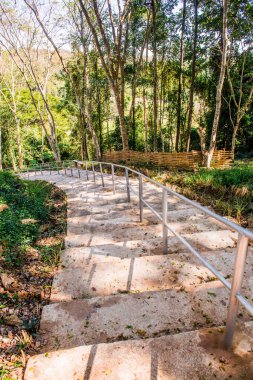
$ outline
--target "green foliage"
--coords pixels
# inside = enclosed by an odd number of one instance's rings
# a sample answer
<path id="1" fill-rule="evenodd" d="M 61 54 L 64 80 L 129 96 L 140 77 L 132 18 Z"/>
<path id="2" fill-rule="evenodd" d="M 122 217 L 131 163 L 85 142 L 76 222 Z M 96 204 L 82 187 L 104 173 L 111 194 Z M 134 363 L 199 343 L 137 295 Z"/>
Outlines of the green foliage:
<path id="1" fill-rule="evenodd" d="M 52 57 L 52 65 L 46 88 L 47 103 L 55 123 L 56 134 L 62 159 L 94 157 L 94 144 L 91 134 L 90 120 L 95 132 L 102 152 L 122 149 L 121 133 L 112 82 L 122 83 L 124 90 L 123 96 L 125 123 L 130 149 L 152 151 L 154 138 L 154 45 L 157 53 L 157 82 L 158 110 L 157 147 L 159 151 L 171 152 L 175 150 L 176 121 L 180 118 L 180 150 L 186 150 L 186 133 L 189 115 L 189 104 L 192 73 L 195 21 L 194 1 L 186 2 L 186 15 L 184 37 L 183 88 L 180 114 L 178 117 L 178 83 L 180 67 L 180 36 L 182 28 L 182 2 L 157 0 L 155 14 L 156 26 L 154 34 L 152 3 L 141 0 L 134 0 L 129 3 L 130 9 L 127 28 L 123 27 L 120 46 L 121 53 L 124 48 L 124 29 L 128 29 L 128 37 L 122 73 L 120 69 L 118 53 L 114 42 L 108 5 L 101 10 L 101 17 L 113 58 L 111 64 L 113 71 L 118 72 L 117 81 L 110 76 L 102 63 L 98 48 L 92 42 L 88 43 L 85 53 L 83 43 L 90 40 L 90 31 L 83 15 L 77 12 L 76 2 L 64 2 L 67 23 L 85 26 L 71 29 L 62 35 L 52 28 L 51 38 L 58 41 L 67 38 L 71 46 L 71 52 L 62 52 L 67 72 L 56 56 Z M 54 156 L 42 125 L 50 132 L 48 113 L 37 85 L 31 80 L 30 87 L 3 47 L 2 62 L 2 80 L 0 86 L 0 126 L 2 133 L 2 151 L 4 167 L 17 166 L 19 153 L 17 125 L 20 125 L 20 137 L 24 163 L 34 163 L 53 160 Z M 193 116 L 191 126 L 191 141 L 190 150 L 200 150 L 199 126 L 205 131 L 207 147 L 210 137 L 216 105 L 216 91 L 220 73 L 222 17 L 222 3 L 209 0 L 205 2 L 198 2 L 198 27 L 195 75 Z M 231 42 L 228 55 L 228 66 L 233 85 L 235 96 L 231 92 L 227 71 L 222 94 L 223 95 L 216 147 L 230 149 L 234 125 L 237 115 L 236 103 L 244 107 L 251 92 L 252 82 L 252 4 L 246 0 L 229 2 L 228 23 L 228 30 Z M 235 143 L 237 153 L 253 151 L 252 100 L 245 109 L 245 113 L 241 119 Z M 44 50 L 35 44 L 34 49 L 39 58 L 34 64 L 33 70 L 37 73 L 39 81 L 44 86 L 44 75 L 47 70 L 47 61 Z M 20 12 L 19 7 L 7 1 L 14 13 L 20 16 L 20 26 L 23 33 L 35 27 L 34 34 L 42 32 L 35 20 L 27 28 L 25 14 Z M 107 48 L 98 32 L 100 50 L 107 56 Z M 117 31 L 118 14 L 113 12 L 113 17 Z M 44 14 L 43 5 L 39 4 L 39 14 Z M 40 38 L 46 38 L 43 32 Z M 92 20 L 96 23 L 93 13 Z M 88 104 L 90 109 L 88 118 Z"/>
<path id="2" fill-rule="evenodd" d="M 253 165 L 248 167 L 234 167 L 230 169 L 221 170 L 219 169 L 208 170 L 202 169 L 198 173 L 185 175 L 183 179 L 183 183 L 194 186 L 198 186 L 200 183 L 209 185 L 211 184 L 216 187 L 223 186 L 229 188 L 235 186 L 240 188 L 246 186 L 250 192 L 253 188 Z"/>
<path id="3" fill-rule="evenodd" d="M 0 212 L 0 244 L 3 248 L 5 259 L 11 264 L 20 265 L 22 262 L 23 255 L 27 247 L 35 242 L 40 237 L 40 226 L 48 222 L 53 206 L 51 197 L 53 186 L 43 181 L 24 181 L 8 172 L 0 172 L 0 206 L 4 210 Z"/>
<path id="4" fill-rule="evenodd" d="M 212 205 L 217 212 L 227 216 L 236 218 L 238 222 L 246 226 L 251 227 L 253 226 L 253 207 L 252 203 L 253 193 L 253 165 L 251 160 L 251 163 L 247 165 L 240 163 L 229 169 L 219 169 L 207 170 L 203 169 L 198 172 L 194 173 L 185 172 L 185 173 L 180 172 L 168 173 L 165 180 L 168 183 L 178 186 L 178 190 L 182 192 L 187 196 L 191 198 L 199 201 L 204 204 Z"/>

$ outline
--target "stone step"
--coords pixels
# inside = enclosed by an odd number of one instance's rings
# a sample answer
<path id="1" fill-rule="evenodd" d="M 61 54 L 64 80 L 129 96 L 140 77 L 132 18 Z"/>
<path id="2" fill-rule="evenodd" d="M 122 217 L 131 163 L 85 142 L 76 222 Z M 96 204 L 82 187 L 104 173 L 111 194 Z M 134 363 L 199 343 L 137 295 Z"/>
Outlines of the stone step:
<path id="1" fill-rule="evenodd" d="M 219 230 L 215 231 L 208 231 L 200 232 L 189 234 L 181 234 L 195 249 L 201 250 L 199 251 L 219 250 L 227 248 L 232 248 L 236 246 L 237 242 L 238 234 L 229 230 Z M 168 252 L 171 253 L 180 252 L 184 252 L 187 250 L 183 243 L 179 242 L 177 237 L 173 237 L 169 238 L 168 243 Z"/>
<path id="2" fill-rule="evenodd" d="M 140 231 L 142 236 L 149 232 L 161 237 L 162 235 L 162 226 L 159 222 L 155 224 L 144 218 L 143 223 L 139 224 L 139 216 L 133 215 L 120 218 L 103 219 L 97 220 L 93 216 L 77 217 L 70 217 L 68 223 L 68 234 L 79 234 L 92 231 L 97 233 L 105 231 L 109 233 L 111 231 L 120 233 L 122 229 L 128 229 L 134 227 L 135 232 L 133 238 L 136 238 L 137 231 Z M 207 219 L 191 221 L 184 221 L 176 222 L 178 221 L 169 222 L 169 226 L 178 233 L 183 234 L 187 234 L 199 232 L 207 232 L 217 230 L 221 230 L 221 226 L 218 225 L 211 222 Z M 133 235 L 132 231 L 129 231 L 129 234 Z M 169 231 L 167 235 L 172 235 Z"/>
<path id="3" fill-rule="evenodd" d="M 208 379 L 212 376 L 224 380 L 238 374 L 248 376 L 252 367 L 252 349 L 246 340 L 249 330 L 244 335 L 236 352 L 227 357 L 217 344 L 223 334 L 212 327 L 224 325 L 226 319 L 229 293 L 219 281 L 214 281 L 213 275 L 188 253 L 184 245 L 169 232 L 168 249 L 170 255 L 162 255 L 163 246 L 161 224 L 145 206 L 143 223 L 139 223 L 138 197 L 131 195 L 131 203 L 126 202 L 126 179 L 116 177 L 116 195 L 112 193 L 111 177 L 104 176 L 105 187 L 101 187 L 101 179 L 98 173 L 94 184 L 91 172 L 88 182 L 83 171 L 80 178 L 58 175 L 44 177 L 66 191 L 68 198 L 68 229 L 65 243 L 66 247 L 61 259 L 61 266 L 54 280 L 51 299 L 54 303 L 43 307 L 40 332 L 46 343 L 42 350 L 44 355 L 31 358 L 28 363 L 25 379 L 56 379 L 63 380 L 94 379 L 165 380 Z M 168 196 L 168 223 L 197 249 L 227 277 L 231 278 L 237 235 L 212 219 L 173 196 Z M 161 213 L 162 199 L 160 189 L 143 181 L 144 199 L 151 203 L 157 211 Z M 252 268 L 252 252 L 249 252 L 242 293 L 251 300 L 253 283 Z M 244 309 L 240 307 L 239 322 L 251 319 Z M 138 180 L 130 178 L 131 185 L 138 193 Z M 203 327 L 213 328 L 210 330 L 192 331 Z"/>
<path id="4" fill-rule="evenodd" d="M 187 254 L 175 254 L 159 256 L 148 256 L 123 259 L 107 256 L 89 252 L 80 263 L 80 266 L 72 265 L 63 268 L 55 275 L 51 295 L 51 302 L 57 302 L 117 294 L 126 292 L 131 293 L 136 293 L 152 291 L 159 291 L 169 289 L 182 289 L 190 290 L 197 285 L 215 280 L 214 275 L 195 258 L 191 253 Z M 230 250 L 226 252 L 206 252 L 203 255 L 209 262 L 227 278 L 231 278 L 233 273 L 235 254 L 235 250 Z M 251 250 L 248 255 L 245 270 L 245 278 L 244 285 L 247 289 L 251 285 L 253 261 L 253 251 Z M 69 255 L 73 260 L 73 252 Z"/>
<path id="5" fill-rule="evenodd" d="M 117 243 L 126 244 L 129 246 L 134 246 L 136 241 L 145 249 L 152 246 L 161 248 L 160 254 L 162 251 L 162 244 L 161 231 L 159 226 L 151 226 L 148 233 L 146 227 L 142 229 L 133 227 L 127 228 L 121 228 L 117 231 L 116 227 L 113 232 L 109 233 L 103 232 L 98 232 L 77 234 L 70 235 L 65 238 L 65 245 L 67 248 L 72 247 L 76 247 L 112 245 Z M 219 230 L 215 231 L 208 231 L 185 234 L 181 235 L 196 248 L 202 251 L 226 249 L 225 248 L 235 247 L 237 240 L 237 234 L 229 230 Z M 170 236 L 168 240 L 168 253 L 184 252 L 188 249 L 175 237 Z"/>
<path id="6" fill-rule="evenodd" d="M 113 296 L 95 297 L 95 298 L 50 304 L 43 308 L 40 327 L 40 332 L 46 340 L 45 350 L 50 350 L 58 348 L 70 348 L 78 345 L 103 343 L 129 339 L 144 339 L 179 332 L 188 331 L 202 327 L 213 327 L 225 324 L 229 295 L 228 291 L 218 280 L 198 286 L 187 292 L 184 288 L 177 290 L 173 289 L 169 290 L 131 294 L 121 294 Z M 251 320 L 246 311 L 241 315 L 241 319 Z M 246 296 L 251 297 L 251 292 L 245 292 Z"/>
<path id="7" fill-rule="evenodd" d="M 75 267 L 78 267 L 80 262 L 86 263 L 86 260 L 91 258 L 91 256 L 96 257 L 97 261 L 107 261 L 107 257 L 109 259 L 119 259 L 145 256 L 160 255 L 162 254 L 162 245 L 160 237 L 159 239 L 153 241 L 153 243 L 138 241 L 139 240 L 134 241 L 118 242 L 118 243 L 102 245 L 92 246 L 92 245 L 88 247 L 82 246 L 67 247 L 63 252 L 61 256 L 63 266 L 67 267 L 70 262 L 74 263 Z"/>
<path id="8" fill-rule="evenodd" d="M 253 376 L 253 328 L 252 323 L 249 322 L 241 325 L 235 336 L 232 352 L 223 350 L 224 328 L 213 328 L 205 329 L 145 340 L 135 340 L 105 344 L 98 344 L 90 346 L 82 346 L 57 351 L 53 351 L 30 358 L 27 365 L 24 380 L 31 380 L 121 380 L 184 380 L 193 379 L 240 380 L 238 379 L 252 380 Z"/>
<path id="9" fill-rule="evenodd" d="M 100 247 L 108 252 L 108 249 L 113 245 L 121 246 L 125 246 L 133 248 L 140 246 L 142 246 L 144 250 L 150 248 L 154 247 L 154 248 L 162 246 L 161 237 L 159 236 L 157 237 L 152 234 L 148 239 L 146 234 L 145 236 L 145 231 L 141 231 L 134 228 L 129 228 L 131 229 L 121 231 L 121 236 L 115 232 L 111 234 L 105 232 L 97 233 L 93 232 L 78 234 L 73 233 L 66 236 L 65 240 L 65 244 L 66 248 L 75 247 Z M 136 236 L 132 236 L 133 233 Z"/>
<path id="10" fill-rule="evenodd" d="M 130 208 L 129 203 L 125 202 L 113 204 L 107 204 L 102 206 L 92 205 L 92 206 L 83 202 L 79 203 L 81 204 L 76 205 L 75 203 L 73 204 L 69 204 L 68 207 L 68 218 L 75 218 L 84 216 L 88 215 L 92 215 L 94 216 L 98 214 L 100 216 L 104 216 L 105 218 L 110 214 L 116 212 L 123 211 L 125 212 L 130 210 Z"/>

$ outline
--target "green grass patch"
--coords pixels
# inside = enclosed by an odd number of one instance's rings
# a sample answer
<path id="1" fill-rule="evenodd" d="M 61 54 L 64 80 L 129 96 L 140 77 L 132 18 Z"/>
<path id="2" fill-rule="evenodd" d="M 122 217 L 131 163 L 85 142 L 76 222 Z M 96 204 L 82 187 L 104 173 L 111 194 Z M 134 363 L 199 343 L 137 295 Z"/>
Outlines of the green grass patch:
<path id="1" fill-rule="evenodd" d="M 65 228 L 64 223 L 55 223 L 54 216 L 57 202 L 57 198 L 62 197 L 53 185 L 43 181 L 26 181 L 21 179 L 9 172 L 0 172 L 0 250 L 5 259 L 9 264 L 17 266 L 22 265 L 24 255 L 28 247 L 35 245 L 37 241 L 46 232 L 43 226 L 47 225 L 51 229 L 50 233 L 53 235 L 59 233 Z M 42 257 L 46 257 L 47 262 L 49 262 L 48 256 L 50 252 L 54 258 L 55 256 L 54 248 L 50 247 L 51 251 L 46 255 L 42 254 Z M 42 251 L 46 248 L 42 247 L 38 249 Z M 58 224 L 59 230 L 54 226 Z"/>
<path id="2" fill-rule="evenodd" d="M 205 205 L 210 205 L 219 213 L 223 215 L 235 218 L 238 222 L 247 227 L 253 227 L 253 167 L 252 163 L 242 164 L 243 163 L 235 165 L 228 169 L 211 169 L 213 170 L 202 169 L 197 172 L 167 172 L 157 176 L 157 179 L 168 185 L 174 185 L 178 191 L 190 198 L 196 200 Z"/>
<path id="3" fill-rule="evenodd" d="M 245 227 L 253 228 L 253 160 L 237 160 L 230 169 L 213 169 L 209 170 L 203 168 L 195 172 L 171 170 L 166 170 L 159 168 L 148 167 L 141 164 L 133 167 L 149 177 L 174 189 L 178 192 L 193 200 L 197 201 L 203 205 L 212 207 L 218 214 L 235 219 L 240 224 Z"/>

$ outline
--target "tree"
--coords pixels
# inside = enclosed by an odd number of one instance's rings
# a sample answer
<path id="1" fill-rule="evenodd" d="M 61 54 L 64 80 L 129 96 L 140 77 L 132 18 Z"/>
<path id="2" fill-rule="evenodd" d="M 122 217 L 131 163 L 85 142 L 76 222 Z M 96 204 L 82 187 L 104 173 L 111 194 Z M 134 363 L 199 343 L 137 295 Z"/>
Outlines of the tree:
<path id="1" fill-rule="evenodd" d="M 240 124 L 243 118 L 247 112 L 252 101 L 253 97 L 253 84 L 251 83 L 253 78 L 252 73 L 246 74 L 246 80 L 245 77 L 245 66 L 247 55 L 247 51 L 242 53 L 240 57 L 242 61 L 241 66 L 239 66 L 240 72 L 237 78 L 237 87 L 233 82 L 230 71 L 231 71 L 231 67 L 227 66 L 227 74 L 230 91 L 231 93 L 230 98 L 228 103 L 230 120 L 233 127 L 232 141 L 231 148 L 232 158 L 234 161 L 236 141 L 236 138 Z M 234 104 L 234 109 L 235 117 L 233 118 L 232 114 L 231 105 L 231 100 Z"/>
<path id="2" fill-rule="evenodd" d="M 60 162 L 60 153 L 57 139 L 55 119 L 47 97 L 47 86 L 51 68 L 52 68 L 53 56 L 49 49 L 48 43 L 44 49 L 44 41 L 41 35 L 39 35 L 33 24 L 27 19 L 26 27 L 18 18 L 17 9 L 13 10 L 7 6 L 0 5 L 2 13 L 2 17 L 0 21 L 0 42 L 2 46 L 8 53 L 11 60 L 12 60 L 23 77 L 31 96 L 31 99 L 40 119 L 41 124 L 56 160 Z M 44 53 L 43 57 L 45 61 L 45 71 L 41 73 L 37 71 L 38 63 L 39 51 L 42 44 Z M 37 101 L 35 93 L 39 94 L 44 109 L 42 112 L 40 105 Z M 48 132 L 46 122 L 50 128 L 50 132 Z"/>
<path id="3" fill-rule="evenodd" d="M 107 0 L 107 10 L 109 14 L 110 26 L 112 39 L 110 40 L 106 32 L 104 24 L 102 20 L 102 12 L 96 0 L 89 1 L 89 11 L 87 5 L 83 0 L 79 0 L 80 6 L 91 32 L 104 69 L 114 95 L 119 118 L 123 150 L 129 150 L 128 140 L 128 136 L 125 123 L 125 75 L 124 70 L 126 61 L 128 42 L 129 22 L 131 13 L 130 12 L 130 0 L 126 1 L 122 10 L 120 2 L 118 2 L 118 12 L 116 16 L 113 12 L 110 0 Z"/>
<path id="4" fill-rule="evenodd" d="M 3 64 L 0 76 L 0 94 L 3 100 L 13 115 L 16 125 L 17 138 L 18 154 L 18 163 L 19 169 L 23 169 L 23 151 L 21 137 L 21 121 L 19 116 L 18 103 L 20 97 L 20 93 L 22 88 L 22 83 L 18 82 L 17 73 L 14 72 L 14 63 L 12 59 L 11 62 L 8 62 L 9 65 L 8 70 L 10 77 L 7 72 L 3 73 Z M 5 70 L 6 72 L 6 67 Z"/>
<path id="5" fill-rule="evenodd" d="M 177 125 L 176 134 L 175 149 L 178 153 L 179 149 L 179 143 L 181 127 L 181 104 L 182 100 L 181 99 L 182 95 L 183 75 L 184 54 L 184 38 L 185 30 L 186 10 L 186 0 L 183 0 L 183 5 L 182 24 L 181 28 L 180 47 L 180 58 L 179 69 L 178 84 L 178 88 L 177 109 Z"/>
<path id="6" fill-rule="evenodd" d="M 31 11 L 32 11 L 44 34 L 54 49 L 62 65 L 63 69 L 69 78 L 80 110 L 81 118 L 84 130 L 83 139 L 85 139 L 86 120 L 87 119 L 89 131 L 92 137 L 96 152 L 96 158 L 101 159 L 101 152 L 97 136 L 93 126 L 90 102 L 90 88 L 89 79 L 87 71 L 88 53 L 88 46 L 90 42 L 89 33 L 85 27 L 82 13 L 80 9 L 76 4 L 68 3 L 67 5 L 69 14 L 71 17 L 71 23 L 73 27 L 74 34 L 77 38 L 74 45 L 78 55 L 78 60 L 80 57 L 80 50 L 81 48 L 82 60 L 82 65 L 83 65 L 81 81 L 82 81 L 82 90 L 78 92 L 78 87 L 73 78 L 71 72 L 65 62 L 61 51 L 48 30 L 46 25 L 39 13 L 38 5 L 33 1 L 23 0 Z"/>
<path id="7" fill-rule="evenodd" d="M 190 136 L 192 121 L 194 102 L 193 104 L 194 96 L 195 85 L 196 69 L 196 61 L 197 51 L 198 29 L 198 0 L 194 0 L 194 29 L 193 46 L 191 74 L 191 83 L 190 88 L 189 105 L 188 116 L 187 129 L 186 144 L 186 148 L 187 152 L 189 152 L 190 146 Z"/>
<path id="8" fill-rule="evenodd" d="M 222 91 L 226 72 L 227 60 L 228 38 L 228 31 L 227 27 L 228 19 L 228 0 L 223 0 L 223 15 L 222 38 L 222 47 L 221 60 L 220 73 L 219 80 L 217 88 L 216 99 L 215 111 L 212 128 L 210 141 L 208 150 L 205 154 L 205 159 L 206 167 L 209 168 L 211 167 L 211 162 L 216 145 L 218 128 L 221 109 L 222 95 Z"/>
<path id="9" fill-rule="evenodd" d="M 158 115 L 157 94 L 157 53 L 156 32 L 156 22 L 157 8 L 157 4 L 156 0 L 151 0 L 152 16 L 152 32 L 153 36 L 152 37 L 153 59 L 153 117 L 154 139 L 154 151 L 157 151 L 157 119 Z"/>

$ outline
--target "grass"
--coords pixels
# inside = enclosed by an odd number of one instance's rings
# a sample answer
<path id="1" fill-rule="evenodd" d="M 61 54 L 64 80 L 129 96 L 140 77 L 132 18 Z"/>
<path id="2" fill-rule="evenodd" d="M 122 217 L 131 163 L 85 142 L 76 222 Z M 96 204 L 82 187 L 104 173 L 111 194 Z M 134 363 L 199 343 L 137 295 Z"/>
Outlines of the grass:
<path id="1" fill-rule="evenodd" d="M 170 186 L 174 186 L 176 190 L 190 198 L 198 201 L 203 204 L 212 206 L 216 212 L 229 217 L 234 218 L 237 222 L 246 227 L 253 227 L 253 163 L 248 162 L 247 164 L 241 162 L 228 169 L 216 169 L 210 170 L 202 169 L 197 172 L 168 172 L 158 175 L 156 179 Z"/>
<path id="2" fill-rule="evenodd" d="M 49 303 L 52 281 L 58 263 L 66 229 L 66 195 L 58 188 L 44 181 L 25 181 L 8 172 L 0 172 L 0 279 L 6 278 L 10 280 L 11 285 L 4 285 L 4 281 L 0 282 L 0 321 L 1 335 L 5 341 L 2 348 L 0 371 L 0 378 L 5 380 L 21 378 L 28 355 L 36 354 L 42 344 L 39 339 L 38 330 L 42 306 Z M 15 315 L 15 324 L 11 321 Z"/>
<path id="3" fill-rule="evenodd" d="M 22 265 L 25 253 L 29 247 L 34 245 L 53 222 L 55 209 L 57 206 L 55 196 L 56 191 L 54 186 L 44 181 L 25 181 L 8 172 L 0 172 L 0 243 L 1 251 L 4 256 L 6 261 L 11 265 L 16 266 Z M 57 251 L 58 247 L 51 247 L 46 254 L 46 248 L 38 245 L 36 248 L 40 250 L 43 257 L 49 262 L 48 254 L 54 257 L 58 255 Z M 50 232 L 52 235 L 63 232 L 61 223 L 59 223 L 60 230 L 54 227 Z"/>
<path id="4" fill-rule="evenodd" d="M 197 201 L 203 205 L 211 207 L 220 215 L 233 219 L 244 227 L 253 228 L 253 160 L 237 160 L 231 168 L 225 169 L 214 169 L 208 170 L 203 168 L 195 172 L 184 171 L 155 169 L 151 167 L 144 167 L 142 164 L 132 167 L 140 171 L 149 177 L 154 179 L 159 182 L 170 187 L 189 198 Z"/>

